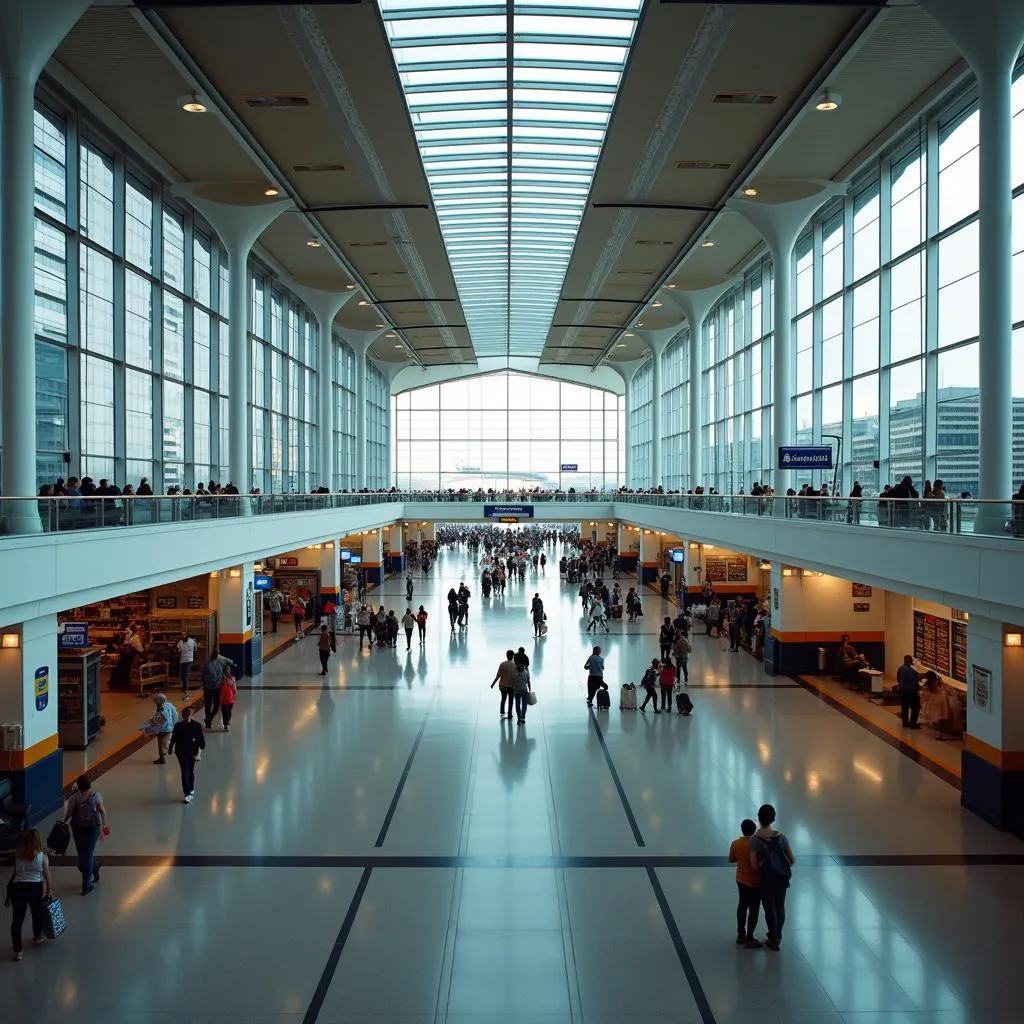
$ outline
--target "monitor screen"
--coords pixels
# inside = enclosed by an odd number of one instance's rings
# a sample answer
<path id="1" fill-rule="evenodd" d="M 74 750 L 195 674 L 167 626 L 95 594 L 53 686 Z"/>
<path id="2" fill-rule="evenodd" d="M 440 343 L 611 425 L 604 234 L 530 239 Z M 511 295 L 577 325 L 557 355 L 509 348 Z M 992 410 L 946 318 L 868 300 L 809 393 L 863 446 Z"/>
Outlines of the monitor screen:
<path id="1" fill-rule="evenodd" d="M 352 560 L 352 550 L 349 548 L 339 548 L 340 560 L 343 562 L 347 562 Z"/>
<path id="2" fill-rule="evenodd" d="M 685 558 L 685 552 L 681 549 L 672 549 L 670 553 L 671 555 L 671 560 L 675 563 L 683 563 Z"/>
<path id="3" fill-rule="evenodd" d="M 270 590 L 272 587 L 272 578 L 270 575 L 262 574 L 254 574 L 254 589 L 264 591 Z"/>
<path id="4" fill-rule="evenodd" d="M 362 564 L 362 556 L 358 555 L 352 554 L 349 560 L 351 564 Z"/>

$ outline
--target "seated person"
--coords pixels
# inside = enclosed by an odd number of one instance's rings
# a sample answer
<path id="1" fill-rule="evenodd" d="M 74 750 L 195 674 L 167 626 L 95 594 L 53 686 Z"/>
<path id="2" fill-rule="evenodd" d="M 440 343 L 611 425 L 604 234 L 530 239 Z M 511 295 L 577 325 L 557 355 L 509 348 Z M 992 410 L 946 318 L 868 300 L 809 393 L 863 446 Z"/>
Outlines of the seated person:
<path id="1" fill-rule="evenodd" d="M 869 661 L 853 647 L 848 634 L 842 634 L 841 643 L 836 653 L 836 669 L 841 681 L 846 682 L 858 683 L 860 671 L 870 667 Z"/>
<path id="2" fill-rule="evenodd" d="M 921 716 L 926 724 L 941 731 L 952 731 L 952 712 L 948 694 L 945 688 L 934 671 L 930 670 L 924 673 L 921 696 L 922 700 L 922 711 Z"/>

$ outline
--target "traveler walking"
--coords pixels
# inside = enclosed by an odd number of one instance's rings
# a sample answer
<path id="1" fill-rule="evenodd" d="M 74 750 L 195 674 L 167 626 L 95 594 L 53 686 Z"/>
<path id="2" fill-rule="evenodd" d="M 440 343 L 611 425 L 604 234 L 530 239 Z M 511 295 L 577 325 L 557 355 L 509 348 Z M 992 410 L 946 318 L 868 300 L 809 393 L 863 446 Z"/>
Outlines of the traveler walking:
<path id="1" fill-rule="evenodd" d="M 772 827 L 776 818 L 775 808 L 768 803 L 760 807 L 757 815 L 760 826 L 750 841 L 750 865 L 760 872 L 760 892 L 767 930 L 766 947 L 779 951 L 785 919 L 785 904 L 786 892 L 790 885 L 791 867 L 795 860 L 790 844 L 786 836 Z"/>
<path id="2" fill-rule="evenodd" d="M 197 646 L 196 642 L 189 634 L 187 630 L 183 630 L 176 646 L 179 659 L 179 674 L 184 701 L 189 698 L 190 682 L 190 675 L 196 652 Z"/>
<path id="3" fill-rule="evenodd" d="M 210 656 L 203 668 L 202 675 L 205 726 L 208 730 L 212 728 L 213 719 L 219 710 L 220 694 L 220 688 L 226 666 L 231 664 L 229 659 L 222 657 L 216 647 L 210 650 Z"/>
<path id="4" fill-rule="evenodd" d="M 366 605 L 361 605 L 356 617 L 356 622 L 359 632 L 359 649 L 362 650 L 364 636 L 367 640 L 368 649 L 373 647 L 373 638 L 372 621 L 370 612 Z"/>
<path id="5" fill-rule="evenodd" d="M 691 645 L 682 632 L 677 632 L 672 645 L 672 654 L 676 667 L 676 681 L 679 682 L 681 676 L 684 683 L 688 683 L 688 661 L 691 650 Z"/>
<path id="6" fill-rule="evenodd" d="M 592 707 L 595 694 L 604 684 L 604 660 L 602 656 L 602 647 L 594 646 L 591 654 L 584 663 L 584 667 L 588 672 L 587 686 L 588 690 L 587 699 L 587 705 Z"/>
<path id="7" fill-rule="evenodd" d="M 229 664 L 225 669 L 220 688 L 220 710 L 224 732 L 230 731 L 230 725 L 237 696 L 237 687 L 233 672 L 233 666 Z"/>
<path id="8" fill-rule="evenodd" d="M 646 670 L 641 680 L 641 684 L 646 694 L 639 711 L 645 711 L 648 702 L 653 702 L 654 713 L 659 713 L 658 700 L 658 684 L 660 663 L 656 657 L 651 661 L 651 666 Z"/>
<path id="9" fill-rule="evenodd" d="M 306 612 L 306 606 L 301 597 L 297 597 L 291 608 L 296 639 L 302 639 L 304 635 L 302 627 Z"/>
<path id="10" fill-rule="evenodd" d="M 534 637 L 538 637 L 542 635 L 545 616 L 543 602 L 538 593 L 535 593 L 531 603 L 531 614 L 533 623 Z"/>
<path id="11" fill-rule="evenodd" d="M 411 640 L 414 627 L 416 624 L 416 616 L 413 615 L 411 607 L 407 607 L 407 610 L 402 619 L 402 626 L 406 635 L 407 645 L 407 650 L 411 650 Z"/>
<path id="12" fill-rule="evenodd" d="M 741 823 L 741 836 L 731 843 L 728 856 L 729 862 L 736 864 L 736 882 L 738 891 L 737 920 L 737 934 L 736 943 L 751 948 L 760 948 L 763 944 L 753 936 L 758 920 L 761 899 L 760 894 L 760 872 L 753 867 L 750 856 L 750 841 L 756 830 L 756 824 L 751 819 L 744 819 Z"/>
<path id="13" fill-rule="evenodd" d="M 531 689 L 530 673 L 527 666 L 517 664 L 512 679 L 518 725 L 525 725 L 527 708 L 529 703 L 529 696 Z"/>
<path id="14" fill-rule="evenodd" d="M 458 625 L 461 627 L 468 625 L 468 606 L 471 593 L 463 581 L 460 585 L 457 596 L 458 602 Z"/>
<path id="15" fill-rule="evenodd" d="M 447 603 L 448 611 L 451 627 L 451 632 L 455 632 L 457 623 L 459 618 L 459 600 L 458 595 L 454 588 L 450 588 L 447 598 Z"/>
<path id="16" fill-rule="evenodd" d="M 321 666 L 320 676 L 324 676 L 328 674 L 327 668 L 329 658 L 333 649 L 331 636 L 326 626 L 321 626 L 321 630 L 318 639 L 318 653 Z"/>
<path id="17" fill-rule="evenodd" d="M 672 646 L 674 641 L 675 631 L 670 616 L 665 616 L 659 632 L 659 636 L 660 656 L 662 661 L 670 660 Z"/>
<path id="18" fill-rule="evenodd" d="M 426 626 L 428 614 L 423 605 L 420 605 L 416 615 L 416 619 L 418 630 L 419 642 L 422 646 L 425 642 Z"/>
<path id="19" fill-rule="evenodd" d="M 411 602 L 413 598 L 414 588 L 413 577 L 411 572 L 407 575 L 406 582 L 406 591 L 407 601 Z"/>
<path id="20" fill-rule="evenodd" d="M 156 694 L 154 698 L 155 708 L 154 715 L 143 724 L 142 728 L 147 736 L 155 736 L 158 744 L 158 757 L 152 764 L 161 765 L 165 763 L 170 736 L 174 725 L 178 719 L 177 709 L 169 702 L 164 694 Z"/>
<path id="21" fill-rule="evenodd" d="M 919 729 L 918 720 L 921 708 L 920 689 L 920 677 L 913 665 L 913 656 L 908 654 L 904 656 L 903 663 L 897 671 L 897 687 L 901 708 L 901 720 L 903 728 Z"/>
<path id="22" fill-rule="evenodd" d="M 506 659 L 499 664 L 495 677 L 491 684 L 491 688 L 498 684 L 501 698 L 500 702 L 499 717 L 511 719 L 512 715 L 514 697 L 513 684 L 513 678 L 516 670 L 515 653 L 511 650 L 506 650 Z M 506 715 L 506 699 L 508 706 Z"/>
<path id="23" fill-rule="evenodd" d="M 195 766 L 202 756 L 202 752 L 205 747 L 205 736 L 198 722 L 193 721 L 191 707 L 183 709 L 181 718 L 174 728 L 171 739 L 170 750 L 178 759 L 180 769 L 184 803 L 191 803 L 194 797 L 195 785 Z"/>
<path id="24" fill-rule="evenodd" d="M 40 831 L 32 827 L 22 834 L 15 850 L 14 871 L 8 884 L 7 891 L 12 911 L 11 933 L 14 961 L 21 961 L 23 956 L 22 930 L 27 911 L 31 913 L 33 939 L 36 944 L 44 942 L 45 914 L 44 899 L 53 895 L 48 859 L 44 851 L 44 845 Z"/>
<path id="25" fill-rule="evenodd" d="M 284 597 L 280 590 L 275 587 L 268 596 L 268 603 L 271 616 L 271 632 L 275 634 L 278 632 L 278 621 L 283 607 Z"/>
<path id="26" fill-rule="evenodd" d="M 676 672 L 670 659 L 666 658 L 661 664 L 659 671 L 659 681 L 661 693 L 661 710 L 672 712 L 672 697 L 676 683 Z"/>
<path id="27" fill-rule="evenodd" d="M 65 807 L 64 823 L 70 824 L 77 855 L 77 865 L 82 877 L 82 894 L 85 895 L 92 891 L 94 884 L 99 881 L 100 867 L 93 856 L 96 846 L 110 831 L 104 805 L 100 794 L 91 789 L 91 780 L 85 775 L 80 775 L 76 783 L 76 787 Z"/>

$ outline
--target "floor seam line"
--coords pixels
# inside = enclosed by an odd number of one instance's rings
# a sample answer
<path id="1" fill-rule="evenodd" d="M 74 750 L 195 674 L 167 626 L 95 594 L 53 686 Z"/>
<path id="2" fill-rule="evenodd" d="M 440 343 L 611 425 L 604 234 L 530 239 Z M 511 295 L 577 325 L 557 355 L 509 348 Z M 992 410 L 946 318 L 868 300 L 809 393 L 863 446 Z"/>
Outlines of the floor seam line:
<path id="1" fill-rule="evenodd" d="M 616 768 L 599 722 L 593 709 L 589 710 L 591 721 L 595 730 L 609 770 L 638 847 L 642 848 L 646 846 L 644 839 Z"/>

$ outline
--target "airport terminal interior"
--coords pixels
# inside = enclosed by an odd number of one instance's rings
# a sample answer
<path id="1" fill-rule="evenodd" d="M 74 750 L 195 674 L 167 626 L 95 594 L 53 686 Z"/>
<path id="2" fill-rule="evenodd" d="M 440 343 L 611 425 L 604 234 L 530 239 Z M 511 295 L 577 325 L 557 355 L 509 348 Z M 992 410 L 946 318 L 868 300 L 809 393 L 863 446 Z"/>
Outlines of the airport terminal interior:
<path id="1" fill-rule="evenodd" d="M 1020 1024 L 1024 997 L 1014 983 L 1024 891 L 1024 253 L 1024 5 L 1007 0 L 747 0 L 307 0 L 2 0 L 0 19 L 0 863 L 8 904 L 0 931 L 0 1019 L 94 1024 Z"/>

